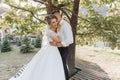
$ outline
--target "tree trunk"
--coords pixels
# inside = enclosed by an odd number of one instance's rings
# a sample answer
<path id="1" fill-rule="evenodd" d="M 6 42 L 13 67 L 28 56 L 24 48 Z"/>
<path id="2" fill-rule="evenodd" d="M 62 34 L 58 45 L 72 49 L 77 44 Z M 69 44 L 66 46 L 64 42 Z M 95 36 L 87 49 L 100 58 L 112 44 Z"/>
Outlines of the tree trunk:
<path id="1" fill-rule="evenodd" d="M 74 39 L 74 43 L 69 46 L 68 51 L 69 51 L 68 58 L 68 64 L 70 71 L 70 73 L 72 73 L 74 68 L 75 68 L 75 40 L 76 30 L 78 19 L 78 18 L 79 4 L 80 0 L 74 0 L 74 3 L 72 15 L 70 23 L 72 27 L 73 35 Z"/>
<path id="2" fill-rule="evenodd" d="M 52 0 L 47 0 L 47 4 L 48 3 L 46 6 L 47 10 L 47 14 L 51 14 L 51 13 L 53 10 L 52 4 Z"/>

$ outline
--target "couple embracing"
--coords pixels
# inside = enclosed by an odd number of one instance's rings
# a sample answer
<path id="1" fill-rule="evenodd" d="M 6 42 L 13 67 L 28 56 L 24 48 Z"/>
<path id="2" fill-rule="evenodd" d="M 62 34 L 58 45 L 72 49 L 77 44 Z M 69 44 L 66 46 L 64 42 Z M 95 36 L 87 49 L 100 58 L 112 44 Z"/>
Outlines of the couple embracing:
<path id="1" fill-rule="evenodd" d="M 53 14 L 46 16 L 45 19 L 47 23 L 47 26 L 45 30 L 44 30 L 42 46 L 41 48 L 28 64 L 24 67 L 21 73 L 17 73 L 19 74 L 19 76 L 15 76 L 9 79 L 10 80 L 69 80 L 68 77 L 68 69 L 66 63 L 67 56 L 68 54 L 68 50 L 67 50 L 69 45 L 73 43 L 73 36 L 71 27 L 69 23 L 68 23 L 64 20 L 62 18 L 59 11 L 54 11 Z"/>

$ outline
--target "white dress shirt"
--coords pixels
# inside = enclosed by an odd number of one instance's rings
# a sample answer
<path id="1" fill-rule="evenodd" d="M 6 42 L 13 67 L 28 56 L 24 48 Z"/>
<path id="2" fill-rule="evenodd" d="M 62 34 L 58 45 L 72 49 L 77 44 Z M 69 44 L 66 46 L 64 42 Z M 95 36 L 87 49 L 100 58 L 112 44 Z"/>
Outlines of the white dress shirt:
<path id="1" fill-rule="evenodd" d="M 73 35 L 72 30 L 70 24 L 66 21 L 62 19 L 59 24 L 60 24 L 60 29 L 57 34 L 59 35 L 61 39 L 61 44 L 64 46 L 62 47 L 66 47 L 73 43 Z"/>

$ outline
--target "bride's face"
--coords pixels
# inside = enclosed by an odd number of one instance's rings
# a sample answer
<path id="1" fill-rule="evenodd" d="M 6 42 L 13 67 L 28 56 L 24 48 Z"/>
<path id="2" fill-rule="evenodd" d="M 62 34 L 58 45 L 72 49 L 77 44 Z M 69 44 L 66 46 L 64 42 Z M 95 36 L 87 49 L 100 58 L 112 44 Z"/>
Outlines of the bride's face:
<path id="1" fill-rule="evenodd" d="M 58 23 L 56 19 L 51 19 L 50 26 L 54 27 L 52 28 L 57 28 Z"/>

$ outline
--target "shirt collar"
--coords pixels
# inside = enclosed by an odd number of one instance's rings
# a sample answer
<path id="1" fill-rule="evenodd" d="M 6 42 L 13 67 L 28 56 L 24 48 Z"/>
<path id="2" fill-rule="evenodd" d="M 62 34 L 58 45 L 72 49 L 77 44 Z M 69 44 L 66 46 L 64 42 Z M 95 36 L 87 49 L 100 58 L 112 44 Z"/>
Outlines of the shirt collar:
<path id="1" fill-rule="evenodd" d="M 65 20 L 62 19 L 59 24 L 63 24 L 61 23 Z"/>

